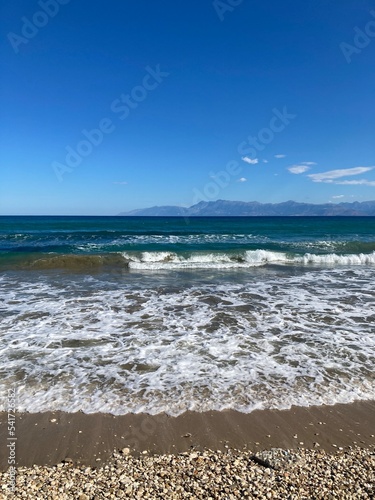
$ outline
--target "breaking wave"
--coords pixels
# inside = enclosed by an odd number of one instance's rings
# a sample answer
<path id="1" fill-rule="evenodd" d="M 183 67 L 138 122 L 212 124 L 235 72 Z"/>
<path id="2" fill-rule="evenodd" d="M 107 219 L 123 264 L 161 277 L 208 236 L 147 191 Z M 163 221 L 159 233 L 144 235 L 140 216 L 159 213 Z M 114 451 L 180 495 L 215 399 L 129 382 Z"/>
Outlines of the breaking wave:
<path id="1" fill-rule="evenodd" d="M 183 256 L 172 252 L 143 252 L 139 254 L 123 253 L 122 255 L 127 262 L 130 269 L 156 270 L 163 269 L 206 268 L 224 269 L 229 268 L 248 268 L 262 266 L 269 264 L 310 265 L 330 266 L 355 265 L 375 265 L 375 252 L 368 254 L 349 254 L 345 255 L 331 254 L 316 254 L 306 253 L 302 255 L 268 251 L 266 250 L 254 250 L 236 254 L 226 253 L 197 253 Z"/>
<path id="2" fill-rule="evenodd" d="M 182 253 L 163 251 L 131 252 L 116 252 L 104 254 L 38 254 L 15 260 L 13 264 L 15 268 L 42 270 L 63 269 L 83 272 L 97 269 L 110 268 L 117 268 L 121 270 L 153 270 L 196 269 L 236 269 L 257 267 L 269 265 L 319 266 L 323 267 L 375 265 L 375 253 L 341 254 L 332 253 L 324 254 L 306 253 L 302 254 L 278 252 L 259 249 L 240 252 L 186 252 Z"/>

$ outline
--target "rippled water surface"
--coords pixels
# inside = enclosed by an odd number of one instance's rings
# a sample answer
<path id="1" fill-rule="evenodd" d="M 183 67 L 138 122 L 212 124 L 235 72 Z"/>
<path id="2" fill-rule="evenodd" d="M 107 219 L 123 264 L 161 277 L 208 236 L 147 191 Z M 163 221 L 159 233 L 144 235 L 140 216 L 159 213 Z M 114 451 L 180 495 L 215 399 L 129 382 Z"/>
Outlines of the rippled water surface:
<path id="1" fill-rule="evenodd" d="M 0 342 L 1 390 L 4 395 L 8 387 L 17 386 L 18 410 L 39 411 L 53 409 L 112 412 L 116 414 L 145 411 L 152 413 L 163 411 L 175 415 L 189 409 L 199 411 L 230 408 L 248 412 L 256 408 L 285 408 L 290 406 L 342 402 L 374 398 L 375 346 L 375 223 L 372 218 L 326 219 L 315 218 L 215 219 L 200 220 L 103 218 L 0 218 Z"/>

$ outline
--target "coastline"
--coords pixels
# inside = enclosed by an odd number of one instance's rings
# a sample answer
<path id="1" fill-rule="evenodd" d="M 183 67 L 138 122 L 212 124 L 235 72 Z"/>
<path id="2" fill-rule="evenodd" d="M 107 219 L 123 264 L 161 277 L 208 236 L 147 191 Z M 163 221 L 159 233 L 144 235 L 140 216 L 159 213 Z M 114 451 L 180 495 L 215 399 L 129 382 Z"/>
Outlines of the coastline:
<path id="1" fill-rule="evenodd" d="M 349 447 L 370 448 L 375 446 L 375 400 L 328 406 L 294 407 L 288 410 L 255 410 L 250 415 L 230 410 L 199 413 L 187 412 L 177 417 L 171 417 L 165 414 L 154 415 L 140 414 L 115 415 L 98 413 L 93 414 L 56 412 L 35 413 L 20 413 L 16 414 L 17 466 L 45 465 L 50 466 L 66 461 L 85 466 L 100 467 L 110 459 L 114 451 L 129 448 L 130 454 L 138 455 L 145 451 L 151 455 L 176 454 L 193 450 L 200 451 L 207 449 L 225 451 L 229 449 L 250 450 L 254 452 L 273 448 L 294 449 L 303 448 L 324 450 L 331 454 L 341 448 Z M 0 439 L 2 446 L 0 457 L 0 470 L 7 470 L 6 444 L 7 440 L 7 414 L 3 411 L 0 415 Z"/>

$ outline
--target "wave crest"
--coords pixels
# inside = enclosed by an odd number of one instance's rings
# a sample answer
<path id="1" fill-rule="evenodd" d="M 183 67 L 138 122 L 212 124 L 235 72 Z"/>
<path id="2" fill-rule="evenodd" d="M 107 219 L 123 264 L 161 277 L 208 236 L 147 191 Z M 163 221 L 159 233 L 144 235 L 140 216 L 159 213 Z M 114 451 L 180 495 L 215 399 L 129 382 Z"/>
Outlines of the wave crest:
<path id="1" fill-rule="evenodd" d="M 248 250 L 241 254 L 219 253 L 198 253 L 187 255 L 182 255 L 172 252 L 143 252 L 139 254 L 122 253 L 123 257 L 127 260 L 130 269 L 150 270 L 169 269 L 200 268 L 214 268 L 218 269 L 235 268 L 247 268 L 263 266 L 268 264 L 311 265 L 329 266 L 344 265 L 375 265 L 375 252 L 368 254 L 353 254 L 341 255 L 332 253 L 330 254 L 315 254 L 307 253 L 303 255 L 274 252 L 260 249 L 258 250 Z"/>

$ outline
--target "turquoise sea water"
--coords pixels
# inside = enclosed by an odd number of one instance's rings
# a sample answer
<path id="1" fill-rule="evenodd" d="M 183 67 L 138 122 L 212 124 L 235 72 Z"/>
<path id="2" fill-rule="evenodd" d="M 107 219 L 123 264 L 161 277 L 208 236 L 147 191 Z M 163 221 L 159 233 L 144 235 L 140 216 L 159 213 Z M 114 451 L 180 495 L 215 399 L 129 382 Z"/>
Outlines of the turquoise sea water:
<path id="1" fill-rule="evenodd" d="M 6 269 L 14 265 L 22 267 L 69 267 L 70 262 L 76 267 L 80 264 L 82 268 L 101 263 L 96 257 L 103 256 L 107 265 L 126 267 L 126 264 L 143 263 L 151 268 L 153 262 L 159 268 L 164 265 L 171 267 L 196 267 L 201 263 L 218 267 L 222 264 L 257 264 L 257 255 L 251 252 L 260 251 L 267 253 L 259 254 L 260 263 L 271 262 L 296 262 L 304 256 L 303 262 L 332 263 L 332 259 L 323 257 L 338 254 L 337 263 L 345 256 L 356 258 L 362 254 L 368 256 L 360 258 L 373 262 L 375 247 L 375 217 L 325 218 L 266 217 L 260 218 L 237 217 L 223 218 L 208 218 L 98 217 L 1 217 L 0 222 L 0 263 Z M 79 256 L 80 260 L 69 259 L 68 256 Z"/>
<path id="2" fill-rule="evenodd" d="M 52 217 L 0 217 L 0 358 L 2 395 L 10 385 L 17 387 L 19 409 L 33 411 L 56 409 L 111 412 L 116 414 L 144 411 L 177 414 L 188 409 L 199 411 L 228 408 L 248 412 L 256 408 L 281 408 L 291 406 L 341 402 L 374 398 L 375 340 L 375 217 L 304 218 L 288 217 L 236 218 Z"/>

